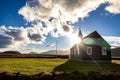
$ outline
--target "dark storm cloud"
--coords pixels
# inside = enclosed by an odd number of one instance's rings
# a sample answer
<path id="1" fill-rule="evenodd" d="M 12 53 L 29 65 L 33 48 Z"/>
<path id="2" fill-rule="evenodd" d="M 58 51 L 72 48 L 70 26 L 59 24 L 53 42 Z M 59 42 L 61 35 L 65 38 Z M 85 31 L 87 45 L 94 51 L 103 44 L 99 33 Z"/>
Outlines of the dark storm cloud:
<path id="1" fill-rule="evenodd" d="M 35 41 L 37 42 L 42 40 L 42 36 L 38 34 L 28 34 L 28 38 L 29 36 L 30 40 Z"/>
<path id="2" fill-rule="evenodd" d="M 63 25 L 62 27 L 65 32 L 69 32 L 70 31 L 70 27 L 67 25 Z"/>
<path id="3" fill-rule="evenodd" d="M 65 10 L 68 11 L 73 11 L 77 9 L 75 8 L 79 8 L 87 1 L 83 0 L 60 0 L 58 1 L 61 6 L 64 7 Z"/>
<path id="4" fill-rule="evenodd" d="M 8 35 L 13 37 L 15 41 L 19 41 L 24 40 L 24 37 L 22 35 L 22 30 L 18 29 L 11 29 L 7 30 L 4 32 Z"/>
<path id="5" fill-rule="evenodd" d="M 0 34 L 0 48 L 6 48 L 10 45 L 12 44 L 12 38 L 11 37 Z"/>

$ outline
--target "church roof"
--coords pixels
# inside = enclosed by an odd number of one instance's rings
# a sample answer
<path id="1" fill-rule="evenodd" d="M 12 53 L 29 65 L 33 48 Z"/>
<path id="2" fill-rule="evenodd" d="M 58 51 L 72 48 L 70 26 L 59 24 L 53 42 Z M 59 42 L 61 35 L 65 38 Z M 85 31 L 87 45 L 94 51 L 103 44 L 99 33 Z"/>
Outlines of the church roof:
<path id="1" fill-rule="evenodd" d="M 85 37 L 84 38 L 88 37 L 91 38 L 102 38 L 98 32 L 96 31 L 95 31 L 91 33 Z"/>
<path id="2" fill-rule="evenodd" d="M 87 45 L 98 45 L 103 47 L 106 46 L 110 47 L 110 46 L 102 37 L 97 31 L 95 31 L 89 34 L 85 37 L 82 39 L 83 43 Z"/>

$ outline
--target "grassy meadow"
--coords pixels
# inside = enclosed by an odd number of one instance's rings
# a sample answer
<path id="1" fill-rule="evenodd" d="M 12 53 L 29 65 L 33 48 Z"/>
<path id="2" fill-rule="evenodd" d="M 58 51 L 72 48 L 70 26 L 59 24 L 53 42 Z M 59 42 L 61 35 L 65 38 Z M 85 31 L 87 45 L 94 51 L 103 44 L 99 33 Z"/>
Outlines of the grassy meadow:
<path id="1" fill-rule="evenodd" d="M 35 74 L 43 71 L 47 73 L 53 71 L 53 69 L 57 66 L 62 64 L 68 60 L 66 59 L 58 59 L 52 58 L 54 59 L 48 58 L 0 58 L 0 72 L 4 72 L 5 71 L 13 73 L 14 72 L 21 72 L 23 74 Z"/>
<path id="2" fill-rule="evenodd" d="M 88 63 L 82 62 L 72 61 L 67 59 L 55 58 L 0 58 L 0 72 L 4 72 L 4 71 L 12 73 L 16 72 L 20 72 L 21 74 L 25 74 L 29 75 L 36 74 L 42 72 L 49 73 L 53 71 L 64 71 L 69 72 L 76 71 L 76 70 L 81 72 L 86 73 L 89 71 L 98 71 L 104 73 L 108 73 L 113 71 L 120 72 L 120 60 L 113 60 L 112 63 Z"/>

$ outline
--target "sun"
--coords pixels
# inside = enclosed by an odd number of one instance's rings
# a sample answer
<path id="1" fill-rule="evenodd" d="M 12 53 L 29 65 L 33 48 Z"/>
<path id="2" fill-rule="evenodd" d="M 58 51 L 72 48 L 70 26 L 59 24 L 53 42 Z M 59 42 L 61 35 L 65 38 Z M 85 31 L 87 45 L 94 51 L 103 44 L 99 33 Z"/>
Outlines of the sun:
<path id="1" fill-rule="evenodd" d="M 75 38 L 76 40 L 75 39 L 76 43 L 80 43 L 81 41 L 82 40 L 78 37 Z"/>
<path id="2" fill-rule="evenodd" d="M 79 35 L 73 34 L 70 36 L 70 41 L 71 45 L 78 44 L 82 41 L 81 40 L 78 36 Z"/>

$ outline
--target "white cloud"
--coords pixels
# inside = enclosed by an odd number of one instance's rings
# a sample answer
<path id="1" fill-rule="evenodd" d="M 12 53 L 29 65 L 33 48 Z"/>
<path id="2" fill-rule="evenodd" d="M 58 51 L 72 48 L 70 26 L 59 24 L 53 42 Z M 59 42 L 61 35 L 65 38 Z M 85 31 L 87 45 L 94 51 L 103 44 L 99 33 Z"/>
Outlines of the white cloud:
<path id="1" fill-rule="evenodd" d="M 38 24 L 34 24 L 30 27 L 25 28 L 21 27 L 15 27 L 9 26 L 11 27 L 0 26 L 0 31 L 1 35 L 0 38 L 1 38 L 0 40 L 1 48 L 9 47 L 13 48 L 17 48 L 22 45 L 25 44 L 30 44 L 28 43 L 37 44 L 43 44 L 41 43 L 45 42 L 46 36 L 49 34 L 47 33 L 52 33 L 50 34 L 54 37 L 58 37 L 58 35 L 66 35 L 71 33 L 72 32 L 72 28 L 68 25 L 66 23 L 66 25 L 64 24 L 62 28 L 61 26 L 63 25 L 60 25 L 60 27 L 55 27 L 55 24 L 54 27 L 52 25 L 53 23 L 48 22 L 44 28 L 42 24 L 41 23 L 41 22 L 36 23 Z M 5 42 L 4 41 L 5 46 L 4 47 L 2 43 L 3 39 L 4 38 L 5 38 L 4 40 Z"/>
<path id="2" fill-rule="evenodd" d="M 103 36 L 104 38 L 110 45 L 114 47 L 115 46 L 116 46 L 120 47 L 120 37 L 112 36 Z"/>
<path id="3" fill-rule="evenodd" d="M 105 9 L 106 10 L 110 12 L 110 13 L 119 14 L 120 12 L 120 1 L 118 0 L 31 0 L 27 1 L 26 5 L 19 10 L 19 14 L 23 15 L 26 20 L 29 21 L 39 20 L 42 21 L 49 21 L 47 20 L 51 17 L 53 17 L 60 20 L 62 22 L 68 21 L 75 22 L 79 19 L 77 18 L 83 18 L 89 16 L 89 13 L 92 11 L 96 10 L 100 5 L 104 3 L 108 3 L 109 5 L 106 6 Z"/>
<path id="4" fill-rule="evenodd" d="M 30 0 L 26 3 L 26 6 L 22 7 L 19 11 L 18 13 L 24 16 L 25 19 L 30 22 L 30 21 L 39 20 L 41 19 L 43 21 L 45 20 L 46 21 L 46 19 L 48 19 L 50 17 L 49 15 L 51 11 L 51 7 L 46 7 L 47 4 L 44 5 L 44 4 L 42 4 L 42 3 L 44 0 L 40 0 L 39 2 L 38 0 Z M 36 5 L 33 5 L 33 4 L 36 4 Z M 46 1 L 49 2 L 49 1 Z M 46 3 L 46 2 L 45 2 Z"/>
<path id="5" fill-rule="evenodd" d="M 66 36 L 71 35 L 71 34 L 73 31 L 73 26 L 67 25 L 68 24 L 63 24 L 62 26 L 58 31 L 60 35 L 62 35 Z"/>
<path id="6" fill-rule="evenodd" d="M 119 7 L 120 1 L 116 0 L 30 0 L 26 2 L 26 5 L 21 8 L 18 13 L 22 15 L 23 15 L 24 19 L 25 19 L 29 22 L 38 21 L 43 21 L 47 26 L 45 28 L 41 28 L 43 29 L 43 33 L 47 34 L 46 35 L 50 32 L 52 36 L 56 37 L 60 35 L 63 35 L 66 33 L 61 31 L 65 31 L 63 29 L 63 27 L 67 20 L 68 21 L 73 22 L 73 23 L 79 20 L 78 19 L 78 18 L 82 18 L 81 19 L 85 17 L 88 17 L 90 12 L 91 12 L 97 9 L 101 4 L 107 3 L 110 4 L 106 6 L 105 9 L 106 10 L 110 12 L 111 13 L 119 13 L 120 9 L 120 5 Z M 53 17 L 53 20 L 51 21 L 48 20 L 52 17 Z M 71 27 L 71 29 L 70 32 L 72 29 Z M 64 34 L 62 34 L 63 32 Z M 69 35 L 69 32 L 68 33 Z"/>
<path id="7" fill-rule="evenodd" d="M 0 37 L 0 44 L 2 45 L 3 40 L 4 38 L 4 42 L 5 46 L 0 46 L 2 47 L 1 48 L 7 47 L 16 48 L 20 46 L 21 45 L 30 43 L 34 43 L 35 45 L 35 43 L 40 44 L 44 42 L 46 38 L 45 39 L 45 35 L 44 37 L 41 30 L 40 32 L 40 27 L 36 28 L 36 26 L 27 28 L 19 27 L 10 27 L 12 26 L 8 27 L 2 26 L 1 25 L 0 30 L 2 33 Z"/>
<path id="8" fill-rule="evenodd" d="M 37 23 L 38 24 L 34 24 L 34 30 L 36 25 L 37 27 L 39 23 L 41 23 L 40 21 L 44 22 L 46 26 L 47 27 L 41 27 L 40 28 L 43 31 L 40 31 L 42 35 L 43 34 L 47 35 L 49 32 L 54 37 L 58 37 L 60 35 L 70 35 L 71 32 L 72 34 L 72 29 L 73 27 L 67 24 L 66 25 L 66 21 L 69 21 L 73 23 L 79 20 L 77 19 L 80 18 L 82 19 L 89 16 L 89 13 L 97 9 L 101 4 L 106 4 L 106 3 L 110 4 L 106 6 L 105 9 L 106 10 L 110 12 L 111 13 L 119 13 L 120 9 L 120 1 L 116 0 L 29 0 L 25 3 L 27 4 L 21 8 L 18 13 L 24 17 L 28 22 L 32 22 L 36 21 Z M 65 31 L 63 26 L 65 25 L 69 26 L 69 31 L 67 32 Z M 48 20 L 52 17 L 54 19 L 51 21 Z M 35 29 L 39 28 L 39 27 L 38 27 Z"/>
<path id="9" fill-rule="evenodd" d="M 120 14 L 120 0 L 106 0 L 109 2 L 107 3 L 111 3 L 104 9 L 110 12 L 111 13 L 116 14 Z"/>
<path id="10" fill-rule="evenodd" d="M 24 7 L 23 7 L 19 10 L 19 14 L 23 15 L 26 20 L 29 21 L 39 20 L 42 21 L 40 20 L 44 21 L 48 21 L 49 18 L 52 17 L 59 19 L 63 22 L 68 21 L 74 22 L 78 20 L 78 17 L 83 18 L 88 16 L 90 11 L 96 10 L 96 8 L 98 8 L 100 4 L 104 3 L 106 1 L 104 0 L 91 0 L 93 1 L 89 0 L 58 0 L 60 1 L 56 0 L 32 0 L 34 1 L 30 0 L 29 0 Z M 32 5 L 35 4 L 37 5 Z"/>
<path id="11" fill-rule="evenodd" d="M 56 45 L 57 44 L 50 44 L 48 45 L 44 46 L 46 47 L 52 47 Z"/>
<path id="12" fill-rule="evenodd" d="M 21 8 L 18 12 L 19 14 L 23 16 L 25 20 L 29 22 L 33 22 L 36 21 L 36 23 L 31 25 L 30 27 L 25 28 L 21 27 L 21 28 L 10 27 L 6 28 L 5 26 L 0 27 L 0 33 L 3 35 L 1 36 L 6 35 L 11 38 L 11 43 L 9 44 L 13 44 L 15 46 L 21 45 L 22 42 L 22 44 L 31 43 L 40 43 L 40 44 L 44 42 L 49 32 L 53 37 L 57 37 L 61 35 L 62 36 L 70 36 L 73 31 L 73 26 L 67 24 L 66 21 L 69 21 L 73 23 L 79 20 L 78 19 L 78 18 L 82 18 L 81 19 L 89 16 L 89 13 L 97 9 L 101 4 L 107 3 L 110 4 L 106 6 L 105 9 L 111 13 L 118 14 L 120 13 L 120 1 L 118 0 L 29 0 L 25 3 L 27 4 Z M 113 37 L 111 40 L 114 38 L 114 40 L 112 40 L 116 42 L 116 37 Z M 49 21 L 52 17 L 54 19 L 50 21 Z M 44 22 L 44 25 L 41 23 Z M 118 40 L 117 42 L 119 42 Z M 108 40 L 109 42 L 109 39 Z"/>

